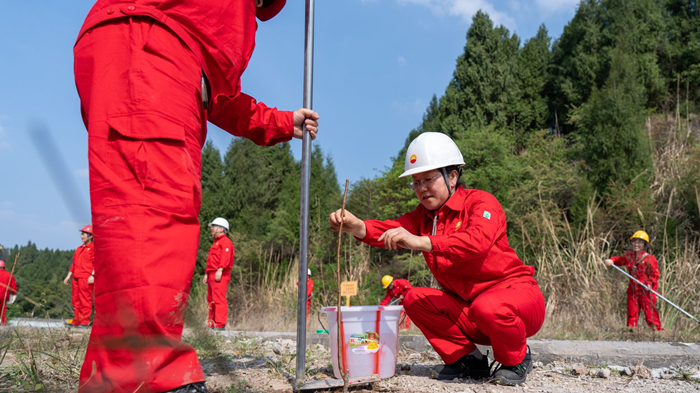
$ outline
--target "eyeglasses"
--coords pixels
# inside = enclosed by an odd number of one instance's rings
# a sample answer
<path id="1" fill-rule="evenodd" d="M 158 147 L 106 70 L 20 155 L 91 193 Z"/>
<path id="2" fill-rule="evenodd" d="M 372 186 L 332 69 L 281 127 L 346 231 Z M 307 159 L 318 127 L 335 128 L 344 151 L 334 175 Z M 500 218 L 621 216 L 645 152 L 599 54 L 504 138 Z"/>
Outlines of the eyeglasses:
<path id="1" fill-rule="evenodd" d="M 428 188 L 429 188 L 433 185 L 436 180 L 442 176 L 443 175 L 439 174 L 432 177 L 415 182 L 411 182 L 409 183 L 409 187 L 414 190 L 422 189 L 423 187 Z"/>

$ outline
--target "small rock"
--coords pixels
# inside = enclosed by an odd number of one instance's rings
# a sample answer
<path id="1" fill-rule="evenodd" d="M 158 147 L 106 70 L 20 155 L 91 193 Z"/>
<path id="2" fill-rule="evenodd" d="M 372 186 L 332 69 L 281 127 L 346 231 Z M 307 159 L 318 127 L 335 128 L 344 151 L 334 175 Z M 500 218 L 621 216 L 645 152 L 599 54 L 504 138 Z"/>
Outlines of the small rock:
<path id="1" fill-rule="evenodd" d="M 630 367 L 630 368 L 633 373 L 633 375 L 637 376 L 640 378 L 648 379 L 652 378 L 652 372 L 645 366 L 641 364 L 636 365 L 638 366 L 634 366 Z"/>
<path id="2" fill-rule="evenodd" d="M 543 368 L 544 366 L 544 364 L 542 362 L 538 361 L 534 362 L 533 363 L 533 368 Z"/>
<path id="3" fill-rule="evenodd" d="M 279 355 L 282 353 L 282 349 L 280 344 L 276 342 L 273 345 L 272 350 L 275 354 Z"/>
<path id="4" fill-rule="evenodd" d="M 611 365 L 607 367 L 611 370 L 616 371 L 621 375 L 632 376 L 633 374 L 629 367 L 619 366 L 615 365 Z"/>
<path id="5" fill-rule="evenodd" d="M 700 372 L 696 372 L 690 375 L 689 374 L 689 379 L 699 381 L 700 379 Z"/>
<path id="6" fill-rule="evenodd" d="M 611 375 L 611 370 L 606 368 L 602 369 L 599 369 L 596 376 L 599 378 L 609 379 Z"/>
<path id="7" fill-rule="evenodd" d="M 580 364 L 577 364 L 572 367 L 572 374 L 575 375 L 582 375 L 586 374 L 586 369 L 584 366 Z"/>

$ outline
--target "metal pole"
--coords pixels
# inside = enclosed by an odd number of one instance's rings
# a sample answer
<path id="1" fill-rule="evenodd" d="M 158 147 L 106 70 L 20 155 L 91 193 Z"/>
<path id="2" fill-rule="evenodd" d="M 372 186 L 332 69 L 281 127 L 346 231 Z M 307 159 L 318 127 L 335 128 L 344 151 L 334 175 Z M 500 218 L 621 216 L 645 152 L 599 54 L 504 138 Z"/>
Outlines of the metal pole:
<path id="1" fill-rule="evenodd" d="M 309 199 L 311 162 L 311 136 L 302 125 L 303 135 L 302 144 L 301 203 L 300 228 L 300 246 L 298 292 L 297 335 L 296 362 L 296 387 L 303 385 L 304 381 L 306 340 L 306 314 L 308 257 Z M 305 45 L 304 70 L 303 108 L 312 109 L 313 54 L 314 0 L 306 0 L 305 11 Z"/>
<path id="2" fill-rule="evenodd" d="M 638 280 L 623 270 L 619 267 L 613 264 L 614 265 L 610 265 L 625 275 L 639 284 L 646 289 L 653 293 L 658 297 L 665 301 L 689 317 L 694 320 L 698 323 L 700 323 L 700 320 L 699 320 L 675 304 L 664 297 L 660 294 Z"/>

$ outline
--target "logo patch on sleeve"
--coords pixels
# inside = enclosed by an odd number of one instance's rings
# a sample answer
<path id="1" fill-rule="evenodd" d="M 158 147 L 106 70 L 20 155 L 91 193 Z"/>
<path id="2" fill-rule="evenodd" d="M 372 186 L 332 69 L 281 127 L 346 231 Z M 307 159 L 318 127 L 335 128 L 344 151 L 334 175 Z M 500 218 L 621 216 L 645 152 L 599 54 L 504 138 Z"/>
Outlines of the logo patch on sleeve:
<path id="1" fill-rule="evenodd" d="M 484 211 L 483 216 L 485 218 L 489 220 L 491 219 L 491 213 L 487 211 Z"/>

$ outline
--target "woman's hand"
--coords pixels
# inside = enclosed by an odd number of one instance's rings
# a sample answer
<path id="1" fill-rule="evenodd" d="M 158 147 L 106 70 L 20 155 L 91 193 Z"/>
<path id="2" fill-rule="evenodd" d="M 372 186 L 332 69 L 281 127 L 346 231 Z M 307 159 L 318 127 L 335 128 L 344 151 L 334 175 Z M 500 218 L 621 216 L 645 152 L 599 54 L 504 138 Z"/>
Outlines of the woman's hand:
<path id="1" fill-rule="evenodd" d="M 392 250 L 400 248 L 430 252 L 432 252 L 432 244 L 427 236 L 417 236 L 412 234 L 402 227 L 396 227 L 388 230 L 381 235 L 378 241 L 383 241 L 386 249 Z"/>
<path id="2" fill-rule="evenodd" d="M 351 234 L 359 239 L 363 239 L 366 235 L 366 227 L 363 221 L 359 219 L 346 209 L 344 213 L 344 218 L 342 218 L 343 227 L 343 231 Z M 330 226 L 333 231 L 338 231 L 340 228 L 342 208 L 330 214 L 329 221 Z"/>

